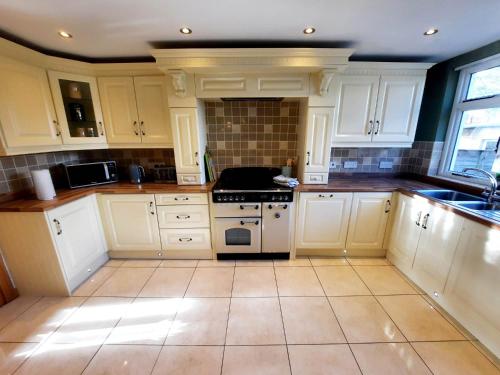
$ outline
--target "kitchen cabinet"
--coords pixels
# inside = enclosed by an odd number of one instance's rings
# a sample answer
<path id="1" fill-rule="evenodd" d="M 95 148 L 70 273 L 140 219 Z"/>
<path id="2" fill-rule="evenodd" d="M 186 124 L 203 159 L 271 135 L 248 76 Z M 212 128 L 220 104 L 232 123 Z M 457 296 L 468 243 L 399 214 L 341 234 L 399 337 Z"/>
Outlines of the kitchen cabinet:
<path id="1" fill-rule="evenodd" d="M 322 255 L 341 255 L 345 247 L 353 193 L 300 193 L 296 235 L 296 247 L 299 254 L 307 254 L 308 250 L 323 249 Z"/>
<path id="2" fill-rule="evenodd" d="M 132 251 L 161 250 L 160 237 L 154 195 L 150 194 L 110 194 L 99 196 L 100 208 L 109 249 L 115 251 L 127 250 Z"/>
<path id="3" fill-rule="evenodd" d="M 59 130 L 64 144 L 77 144 L 83 146 L 86 144 L 102 144 L 106 143 L 106 138 L 96 79 L 92 77 L 72 74 L 63 72 L 50 71 L 48 72 L 52 94 L 58 119 Z"/>
<path id="4" fill-rule="evenodd" d="M 204 128 L 202 107 L 198 108 L 170 108 L 171 121 L 173 138 L 175 159 L 178 184 L 186 185 L 187 184 L 202 184 L 205 182 L 204 163 L 203 159 L 206 143 L 206 137 Z"/>
<path id="5" fill-rule="evenodd" d="M 335 126 L 331 145 L 339 147 L 411 147 L 415 134 L 425 81 L 425 75 L 389 74 L 377 75 L 340 75 L 333 78 L 334 100 L 337 110 L 335 117 Z"/>
<path id="6" fill-rule="evenodd" d="M 47 217 L 50 225 L 53 237 L 57 245 L 57 250 L 70 290 L 74 289 L 97 269 L 92 267 L 92 263 L 106 255 L 106 247 L 103 235 L 101 222 L 97 207 L 95 196 L 89 196 L 67 204 L 52 210 L 47 213 Z"/>
<path id="7" fill-rule="evenodd" d="M 103 77 L 98 80 L 102 103 L 105 126 L 107 130 L 108 144 L 113 145 L 153 145 L 157 147 L 172 147 L 172 139 L 168 109 L 166 77 L 160 76 L 145 76 L 143 77 Z"/>
<path id="8" fill-rule="evenodd" d="M 0 58 L 0 113 L 1 135 L 3 150 L 3 154 L 27 153 L 37 147 L 43 147 L 47 150 L 57 150 L 62 143 L 57 123 L 57 118 L 50 91 L 48 78 L 45 70 L 39 67 L 23 64 L 13 60 Z"/>
<path id="9" fill-rule="evenodd" d="M 391 206 L 391 201 L 392 193 L 388 192 L 378 192 L 370 193 L 354 193 L 353 198 L 348 230 L 346 248 L 349 255 L 384 255 L 383 246 L 384 239 Z"/>

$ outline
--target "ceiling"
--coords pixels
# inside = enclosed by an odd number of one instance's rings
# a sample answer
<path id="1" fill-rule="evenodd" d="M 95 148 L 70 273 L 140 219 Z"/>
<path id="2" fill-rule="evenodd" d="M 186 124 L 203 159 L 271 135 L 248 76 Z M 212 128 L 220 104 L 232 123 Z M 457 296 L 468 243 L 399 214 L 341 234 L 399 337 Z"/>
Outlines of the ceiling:
<path id="1" fill-rule="evenodd" d="M 354 59 L 369 59 L 438 62 L 500 39 L 500 0 L 494 0 L 227 0 L 42 0 L 22 1 L 0 0 L 0 29 L 5 37 L 53 54 L 73 55 L 92 59 L 150 57 L 151 48 L 220 46 L 242 47 L 247 46 L 348 47 L 355 48 Z M 58 36 L 59 29 L 69 31 L 75 37 L 66 41 Z M 423 31 L 436 26 L 440 33 L 430 37 L 423 37 Z M 302 30 L 307 26 L 314 26 L 317 31 L 312 35 L 303 35 Z M 188 25 L 194 32 L 190 35 L 181 35 L 178 29 Z"/>

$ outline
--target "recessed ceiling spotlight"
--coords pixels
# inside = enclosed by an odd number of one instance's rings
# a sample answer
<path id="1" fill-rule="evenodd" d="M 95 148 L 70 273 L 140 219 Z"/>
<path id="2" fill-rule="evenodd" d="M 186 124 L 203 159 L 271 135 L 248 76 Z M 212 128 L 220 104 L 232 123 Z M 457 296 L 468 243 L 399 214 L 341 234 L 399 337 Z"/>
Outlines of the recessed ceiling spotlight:
<path id="1" fill-rule="evenodd" d="M 424 32 L 425 37 L 426 36 L 430 36 L 435 34 L 438 33 L 438 29 L 436 28 L 431 28 Z"/>
<path id="2" fill-rule="evenodd" d="M 314 27 L 308 27 L 304 29 L 303 32 L 305 34 L 312 34 L 316 31 Z"/>
<path id="3" fill-rule="evenodd" d="M 192 32 L 192 30 L 190 28 L 186 27 L 182 27 L 179 31 L 183 34 L 191 34 Z"/>
<path id="4" fill-rule="evenodd" d="M 68 38 L 72 38 L 72 35 L 69 33 L 63 30 L 62 30 L 58 32 L 58 35 L 63 38 L 70 39 Z"/>

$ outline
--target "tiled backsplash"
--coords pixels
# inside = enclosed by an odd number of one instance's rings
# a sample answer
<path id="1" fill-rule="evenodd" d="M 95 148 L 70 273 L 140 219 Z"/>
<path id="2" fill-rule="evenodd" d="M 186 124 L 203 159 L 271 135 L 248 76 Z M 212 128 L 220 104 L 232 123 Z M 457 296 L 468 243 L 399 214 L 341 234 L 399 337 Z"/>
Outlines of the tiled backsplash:
<path id="1" fill-rule="evenodd" d="M 206 101 L 206 116 L 208 143 L 208 148 L 219 172 L 228 167 L 249 166 L 266 166 L 279 167 L 285 165 L 287 158 L 295 158 L 297 151 L 297 130 L 299 119 L 299 101 L 238 100 L 236 101 Z"/>

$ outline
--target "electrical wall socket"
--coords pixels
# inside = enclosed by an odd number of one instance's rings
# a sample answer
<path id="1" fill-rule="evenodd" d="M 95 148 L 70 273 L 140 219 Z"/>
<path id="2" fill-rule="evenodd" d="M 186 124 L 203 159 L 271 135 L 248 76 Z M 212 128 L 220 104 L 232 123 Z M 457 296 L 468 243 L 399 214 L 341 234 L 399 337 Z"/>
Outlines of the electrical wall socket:
<path id="1" fill-rule="evenodd" d="M 380 161 L 379 165 L 379 169 L 392 169 L 393 166 L 393 162 L 391 161 Z"/>
<path id="2" fill-rule="evenodd" d="M 335 161 L 330 161 L 329 166 L 330 169 L 332 169 L 336 168 L 336 165 Z"/>
<path id="3" fill-rule="evenodd" d="M 343 166 L 345 170 L 346 169 L 356 169 L 358 165 L 357 161 L 345 161 Z"/>

